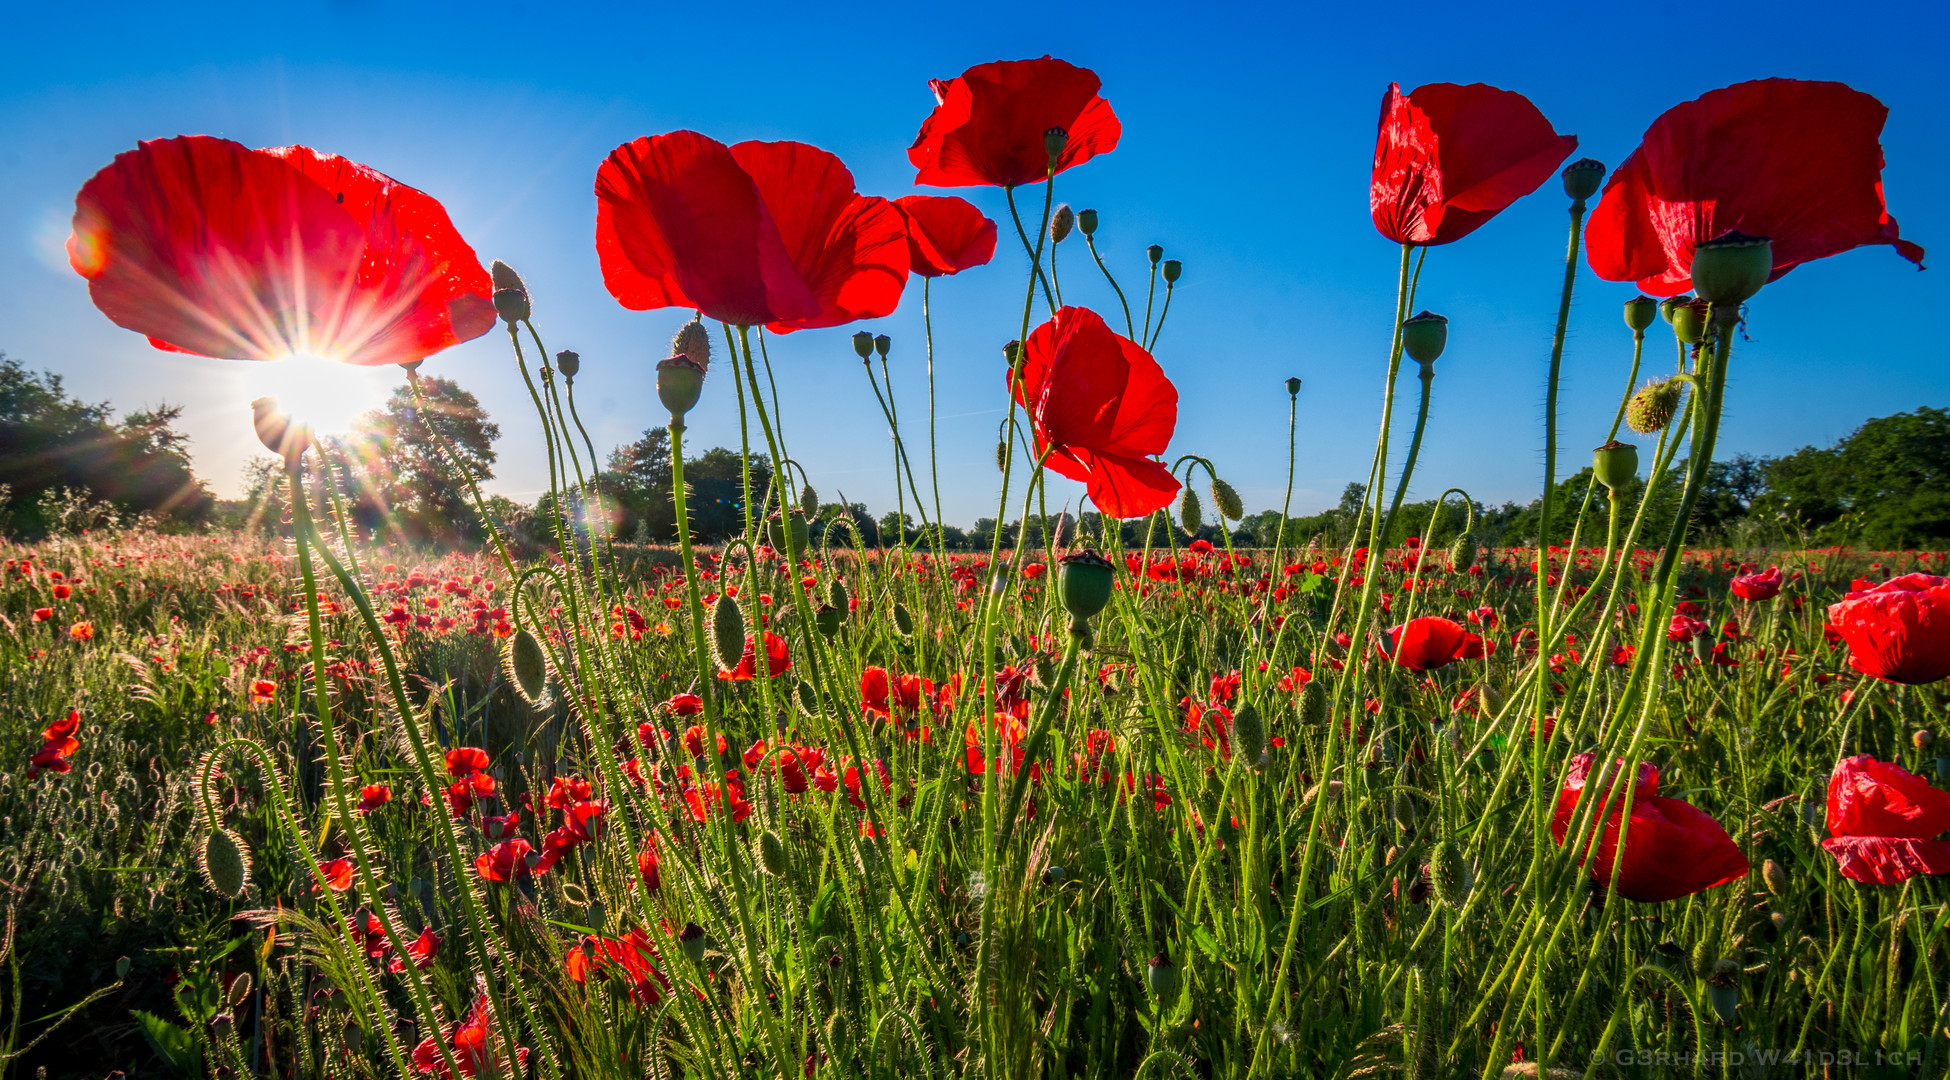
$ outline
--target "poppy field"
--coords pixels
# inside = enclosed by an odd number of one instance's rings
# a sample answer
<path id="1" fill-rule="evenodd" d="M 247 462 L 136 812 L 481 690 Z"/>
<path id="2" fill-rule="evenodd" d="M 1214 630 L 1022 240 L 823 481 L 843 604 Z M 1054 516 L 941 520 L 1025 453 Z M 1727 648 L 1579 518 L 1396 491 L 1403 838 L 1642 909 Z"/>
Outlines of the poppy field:
<path id="1" fill-rule="evenodd" d="M 1882 197 L 1882 102 L 1836 82 L 1742 82 L 1670 108 L 1616 169 L 1584 157 L 1527 98 L 1483 84 L 1387 88 L 1369 189 L 1375 227 L 1401 254 L 1390 353 L 1373 358 L 1380 429 L 1360 511 L 1339 532 L 1253 537 L 1220 467 L 1230 448 L 1175 444 L 1178 361 L 1158 343 L 1183 266 L 1152 247 L 1143 277 L 1120 281 L 1094 245 L 1099 212 L 1062 203 L 1063 174 L 1117 148 L 1122 126 L 1095 73 L 1050 57 L 983 64 L 941 82 L 909 152 L 919 186 L 1002 188 L 1010 221 L 955 196 L 865 196 L 836 155 L 798 142 L 726 144 L 689 130 L 633 139 L 593 166 L 596 260 L 624 309 L 694 311 L 656 367 L 656 420 L 667 415 L 676 543 L 649 547 L 607 535 L 597 452 L 577 405 L 578 355 L 546 349 L 548 285 L 474 253 L 435 197 L 329 152 L 188 135 L 140 143 L 81 187 L 67 254 L 102 314 L 160 347 L 224 363 L 308 357 L 400 369 L 417 394 L 421 366 L 455 343 L 504 332 L 547 446 L 551 487 L 534 531 L 511 529 L 461 469 L 486 533 L 478 549 L 434 550 L 373 542 L 347 510 L 354 486 L 287 402 L 248 402 L 256 435 L 280 463 L 282 517 L 266 535 L 178 535 L 121 527 L 8 545 L 0 588 L 1 1075 L 248 1077 L 1387 1077 L 1942 1076 L 1950 1071 L 1950 744 L 1939 745 L 1950 666 L 1950 578 L 1932 551 L 1743 550 L 1692 534 L 1746 320 L 1786 272 L 1863 245 L 1921 265 Z M 1446 482 L 1420 451 L 1448 321 L 1415 303 L 1421 269 L 1522 197 L 1566 200 L 1570 231 L 1544 405 L 1541 521 L 1528 542 L 1483 543 L 1467 492 L 1443 490 L 1431 517 L 1410 521 L 1407 496 Z M 927 420 L 896 409 L 884 336 L 853 329 L 986 264 L 1021 267 L 1021 305 L 995 314 L 997 522 L 986 551 L 949 550 L 935 481 L 932 323 Z M 772 380 L 767 335 L 825 334 L 863 361 L 889 432 L 894 483 L 922 524 L 867 540 L 851 517 L 826 513 L 787 436 L 811 438 Z M 1589 277 L 1638 285 L 1616 332 L 1634 343 L 1609 433 L 1557 430 L 1567 312 Z M 746 514 L 728 543 L 694 541 L 683 473 L 688 416 L 704 394 L 736 395 Z M 1556 502 L 1566 440 L 1598 442 L 1581 506 Z M 1084 484 L 1090 512 L 1050 514 L 1049 474 Z M 1062 285 L 1095 274 L 1117 307 L 1064 303 Z M 1289 380 L 1289 449 L 1306 400 Z"/>

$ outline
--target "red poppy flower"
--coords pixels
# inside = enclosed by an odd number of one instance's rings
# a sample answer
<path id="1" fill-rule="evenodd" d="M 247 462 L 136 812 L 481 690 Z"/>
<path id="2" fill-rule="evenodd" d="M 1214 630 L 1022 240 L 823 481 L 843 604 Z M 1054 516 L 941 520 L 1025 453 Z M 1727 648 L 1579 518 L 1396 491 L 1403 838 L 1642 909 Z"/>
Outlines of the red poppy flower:
<path id="1" fill-rule="evenodd" d="M 1469 635 L 1460 624 L 1448 619 L 1434 616 L 1422 616 L 1410 620 L 1401 626 L 1389 628 L 1387 642 L 1377 647 L 1382 656 L 1392 657 L 1397 664 L 1416 672 L 1442 667 L 1459 659 Z"/>
<path id="2" fill-rule="evenodd" d="M 1950 840 L 1931 839 L 1950 829 L 1950 794 L 1892 763 L 1878 761 L 1870 755 L 1858 755 L 1841 761 L 1832 774 L 1827 795 L 1827 826 L 1832 836 L 1822 844 L 1837 860 L 1840 873 L 1854 880 L 1880 884 L 1896 884 L 1916 874 L 1950 874 Z"/>
<path id="3" fill-rule="evenodd" d="M 452 776 L 464 776 L 488 769 L 490 762 L 484 750 L 473 747 L 459 747 L 446 752 L 445 757 L 447 769 Z"/>
<path id="4" fill-rule="evenodd" d="M 365 785 L 361 787 L 361 799 L 355 811 L 362 814 L 367 814 L 392 800 L 392 794 L 389 786 L 384 784 L 377 785 Z"/>
<path id="5" fill-rule="evenodd" d="M 477 857 L 474 864 L 477 873 L 485 880 L 497 882 L 506 882 L 528 871 L 527 855 L 534 850 L 532 845 L 519 837 L 502 841 Z"/>
<path id="6" fill-rule="evenodd" d="M 346 859 L 334 859 L 318 865 L 318 875 L 323 884 L 335 891 L 347 891 L 353 885 L 354 869 L 352 863 Z"/>
<path id="7" fill-rule="evenodd" d="M 71 709 L 67 717 L 51 724 L 42 731 L 44 746 L 30 758 L 26 779 L 32 780 L 45 770 L 65 774 L 73 769 L 69 759 L 81 746 L 76 736 L 82 719 L 79 710 Z"/>
<path id="8" fill-rule="evenodd" d="M 275 682 L 261 679 L 252 681 L 250 689 L 250 701 L 254 706 L 274 700 L 277 694 L 277 687 Z"/>
<path id="9" fill-rule="evenodd" d="M 1175 429 L 1178 392 L 1152 356 L 1131 340 L 1115 334 L 1093 310 L 1065 306 L 1032 333 L 1022 350 L 1021 376 L 1012 389 L 1016 400 L 1031 414 L 1038 448 L 1051 470 L 1087 485 L 1089 498 L 1103 514 L 1122 519 L 1144 516 L 1168 505 L 1181 486 L 1165 465 L 1151 459 L 1164 451 Z"/>
<path id="10" fill-rule="evenodd" d="M 1759 602 L 1774 598 L 1779 594 L 1783 586 L 1784 579 L 1777 566 L 1770 566 L 1765 572 L 1735 576 L 1730 583 L 1730 590 L 1741 599 L 1751 602 Z"/>
<path id="11" fill-rule="evenodd" d="M 91 622 L 81 621 L 73 624 L 69 630 L 69 634 L 75 641 L 86 641 L 93 638 L 95 631 Z"/>
<path id="12" fill-rule="evenodd" d="M 1852 591 L 1828 609 L 1829 624 L 1849 646 L 1849 662 L 1857 671 L 1888 681 L 1913 685 L 1931 683 L 1950 676 L 1950 578 L 1912 572 L 1862 591 Z"/>
<path id="13" fill-rule="evenodd" d="M 1640 763 L 1622 864 L 1617 855 L 1623 805 L 1610 809 L 1603 836 L 1589 865 L 1591 878 L 1600 885 L 1610 886 L 1615 862 L 1618 870 L 1617 894 L 1641 902 L 1659 902 L 1682 897 L 1738 879 L 1748 873 L 1749 861 L 1714 818 L 1684 801 L 1658 795 L 1658 772 L 1650 763 Z M 1561 790 L 1552 824 L 1553 837 L 1560 846 L 1566 843 L 1573 816 L 1596 759 L 1587 752 L 1572 759 L 1570 772 Z M 1601 802 L 1597 812 L 1605 813 L 1608 807 Z M 1601 790 L 1612 782 L 1608 780 L 1596 785 Z"/>
<path id="14" fill-rule="evenodd" d="M 911 270 L 924 277 L 951 275 L 972 267 L 986 264 L 993 258 L 997 237 L 997 225 L 966 200 L 956 197 L 913 195 L 893 200 L 906 224 Z"/>
<path id="15" fill-rule="evenodd" d="M 221 358 L 273 360 L 299 353 L 365 366 L 412 362 L 489 331 L 496 321 L 490 277 L 437 200 L 358 163 L 300 146 L 255 150 L 222 138 L 186 136 L 142 143 L 93 176 L 79 192 L 68 256 L 74 269 L 89 280 L 91 299 L 116 324 L 146 335 L 157 348 Z"/>
<path id="16" fill-rule="evenodd" d="M 568 979 L 583 984 L 592 972 L 607 972 L 630 984 L 632 1001 L 641 1006 L 653 1006 L 661 1002 L 664 993 L 670 986 L 669 980 L 654 963 L 658 955 L 653 943 L 641 929 L 633 929 L 621 940 L 589 936 L 583 938 L 583 948 L 571 950 L 566 963 Z"/>
<path id="17" fill-rule="evenodd" d="M 1692 255 L 1697 244 L 1733 231 L 1771 238 L 1774 280 L 1800 264 L 1868 244 L 1889 244 L 1903 257 L 1920 264 L 1924 249 L 1902 239 L 1883 199 L 1881 133 L 1888 109 L 1873 97 L 1838 83 L 1773 78 L 1737 84 L 1671 108 L 1652 124 L 1639 146 L 1611 176 L 1586 230 L 1587 259 L 1596 275 L 1611 281 L 1635 281 L 1647 295 L 1670 296 L 1689 290 Z"/>
<path id="18" fill-rule="evenodd" d="M 506 1076 L 520 1074 L 528 1061 L 529 1049 L 518 1046 L 516 1066 L 512 1068 L 498 1058 L 503 1040 L 493 1031 L 493 1018 L 486 994 L 478 997 L 466 1018 L 450 1030 L 447 1037 L 459 1076 L 472 1077 L 480 1075 Z M 438 1035 L 429 1035 L 415 1047 L 412 1059 L 418 1072 L 437 1073 L 445 1080 L 453 1080 L 436 1041 Z"/>
<path id="19" fill-rule="evenodd" d="M 774 678 L 781 675 L 791 668 L 787 645 L 784 639 L 768 631 L 764 634 L 767 656 L 766 673 Z M 750 681 L 758 675 L 754 635 L 747 635 L 743 652 L 737 666 L 729 672 L 719 671 L 718 679 L 730 681 Z"/>
<path id="20" fill-rule="evenodd" d="M 1371 214 L 1379 232 L 1400 244 L 1443 245 L 1461 239 L 1548 180 L 1578 145 L 1576 136 L 1558 135 L 1543 114 L 1523 95 L 1482 84 L 1434 83 L 1404 94 L 1392 83 L 1384 97 L 1371 179 Z"/>
<path id="21" fill-rule="evenodd" d="M 1051 171 L 1044 135 L 1055 129 L 1065 133 L 1065 142 L 1054 166 L 1058 173 L 1116 148 L 1122 127 L 1108 102 L 1098 94 L 1102 82 L 1094 72 L 1047 56 L 1040 59 L 992 62 L 972 67 L 953 80 L 930 80 L 938 104 L 920 130 L 907 155 L 918 171 L 915 184 L 940 187 L 991 185 L 1009 187 L 1044 181 Z"/>
<path id="22" fill-rule="evenodd" d="M 702 709 L 702 699 L 699 695 L 691 693 L 679 693 L 670 698 L 665 704 L 665 708 L 675 716 L 689 716 L 698 714 Z"/>
<path id="23" fill-rule="evenodd" d="M 32 622 L 37 623 L 47 621 L 53 619 L 54 611 L 51 607 L 35 608 L 32 613 Z"/>
<path id="24" fill-rule="evenodd" d="M 605 283 L 618 302 L 628 309 L 695 308 L 712 318 L 738 325 L 764 325 L 778 333 L 888 315 L 896 309 L 909 271 L 908 238 L 904 219 L 888 200 L 857 195 L 852 174 L 832 153 L 798 142 L 744 142 L 730 148 L 695 132 L 679 131 L 618 146 L 600 168 L 595 182 L 599 206 L 596 243 Z"/>
<path id="25" fill-rule="evenodd" d="M 661 890 L 660 856 L 655 834 L 650 834 L 646 839 L 645 845 L 638 855 L 639 872 L 646 889 L 653 892 Z"/>
<path id="26" fill-rule="evenodd" d="M 430 967 L 436 958 L 441 939 L 429 928 L 424 930 L 415 941 L 408 946 L 407 956 L 416 968 L 424 970 Z M 396 957 L 390 961 L 388 970 L 394 973 L 402 973 L 405 969 L 405 964 L 400 958 Z"/>

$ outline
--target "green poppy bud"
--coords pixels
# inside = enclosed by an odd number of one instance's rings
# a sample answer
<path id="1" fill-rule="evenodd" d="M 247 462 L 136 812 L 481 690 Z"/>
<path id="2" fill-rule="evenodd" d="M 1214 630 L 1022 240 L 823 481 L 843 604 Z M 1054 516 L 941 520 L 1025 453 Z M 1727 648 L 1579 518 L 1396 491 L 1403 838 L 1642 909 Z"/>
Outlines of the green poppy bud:
<path id="1" fill-rule="evenodd" d="M 1762 880 L 1769 892 L 1778 897 L 1785 896 L 1790 884 L 1789 876 L 1780 863 L 1771 858 L 1764 861 L 1761 874 Z"/>
<path id="2" fill-rule="evenodd" d="M 499 315 L 511 325 L 528 320 L 531 312 L 529 297 L 522 280 L 514 270 L 503 262 L 497 260 L 492 263 L 490 270 L 493 287 L 492 301 Z"/>
<path id="3" fill-rule="evenodd" d="M 1296 397 L 1302 386 L 1302 380 L 1297 377 L 1290 377 L 1285 380 L 1285 385 L 1290 395 Z"/>
<path id="4" fill-rule="evenodd" d="M 686 925 L 679 935 L 680 946 L 688 958 L 694 963 L 703 961 L 706 949 L 705 933 L 696 923 L 692 922 Z"/>
<path id="5" fill-rule="evenodd" d="M 227 899 L 241 898 L 249 883 L 251 864 L 249 849 L 237 834 L 227 829 L 216 829 L 206 839 L 198 856 L 198 867 L 206 883 L 214 892 Z"/>
<path id="6" fill-rule="evenodd" d="M 903 637 L 911 637 L 915 631 L 916 627 L 915 620 L 904 604 L 896 603 L 893 614 L 896 630 Z"/>
<path id="7" fill-rule="evenodd" d="M 1635 477 L 1638 466 L 1638 448 L 1633 444 L 1614 440 L 1594 449 L 1593 471 L 1596 479 L 1610 491 L 1615 492 Z"/>
<path id="8" fill-rule="evenodd" d="M 538 639 L 527 629 L 521 628 L 509 639 L 504 662 L 509 679 L 523 700 L 532 707 L 540 708 L 547 701 L 547 660 Z"/>
<path id="9" fill-rule="evenodd" d="M 218 1041 L 227 1041 L 232 1035 L 234 1031 L 234 1018 L 232 1014 L 226 1011 L 217 1013 L 210 1021 L 211 1032 Z"/>
<path id="10" fill-rule="evenodd" d="M 673 337 L 671 349 L 672 355 L 684 355 L 701 371 L 708 372 L 711 356 L 711 335 L 698 318 L 683 325 Z"/>
<path id="11" fill-rule="evenodd" d="M 1182 261 L 1174 259 L 1163 260 L 1161 267 L 1162 275 L 1167 284 L 1174 284 L 1182 274 Z"/>
<path id="12" fill-rule="evenodd" d="M 242 972 L 232 982 L 227 997 L 232 1008 L 241 1008 L 250 994 L 253 984 L 251 976 L 248 972 Z"/>
<path id="13" fill-rule="evenodd" d="M 873 337 L 873 343 L 876 353 L 883 359 L 887 358 L 891 348 L 891 339 L 889 335 L 881 334 Z"/>
<path id="14" fill-rule="evenodd" d="M 815 626 L 822 636 L 830 639 L 836 635 L 841 627 L 845 614 L 844 610 L 829 604 L 823 604 L 815 611 L 814 618 Z"/>
<path id="15" fill-rule="evenodd" d="M 1077 213 L 1077 228 L 1086 236 L 1093 236 L 1099 224 L 1099 215 L 1096 209 L 1085 209 Z"/>
<path id="16" fill-rule="evenodd" d="M 1315 728 L 1326 724 L 1329 711 L 1329 703 L 1326 690 L 1318 680 L 1312 680 L 1303 685 L 1298 695 L 1297 711 L 1301 723 L 1310 728 Z"/>
<path id="17" fill-rule="evenodd" d="M 766 530 L 767 542 L 779 553 L 793 552 L 804 553 L 809 545 L 809 528 L 804 513 L 794 508 L 788 512 L 775 512 L 767 519 Z M 786 546 L 789 540 L 793 546 Z"/>
<path id="18" fill-rule="evenodd" d="M 995 462 L 998 472 L 1006 472 L 1008 448 L 1007 441 L 999 439 L 996 445 L 995 456 Z"/>
<path id="19" fill-rule="evenodd" d="M 809 483 L 802 487 L 800 495 L 800 510 L 808 520 L 812 519 L 818 512 L 819 503 L 816 491 Z"/>
<path id="20" fill-rule="evenodd" d="M 721 592 L 717 599 L 709 620 L 715 654 L 721 670 L 730 672 L 737 667 L 743 655 L 745 640 L 745 623 L 743 613 L 733 598 Z"/>
<path id="21" fill-rule="evenodd" d="M 1062 204 L 1057 207 L 1051 219 L 1050 226 L 1050 236 L 1053 243 L 1061 243 L 1071 232 L 1076 222 L 1076 215 L 1068 204 Z"/>
<path id="22" fill-rule="evenodd" d="M 556 367 L 568 380 L 572 380 L 579 373 L 580 361 L 579 354 L 569 350 L 562 350 L 555 355 Z"/>
<path id="23" fill-rule="evenodd" d="M 1183 490 L 1178 510 L 1180 526 L 1188 536 L 1195 535 L 1203 525 L 1201 504 L 1194 490 L 1188 484 Z"/>
<path id="24" fill-rule="evenodd" d="M 1146 977 L 1147 985 L 1152 995 L 1162 1002 L 1169 1002 L 1175 999 L 1179 986 L 1179 972 L 1166 953 L 1162 951 L 1149 960 Z"/>
<path id="25" fill-rule="evenodd" d="M 779 836 L 770 830 L 765 830 L 758 836 L 759 862 L 766 872 L 774 876 L 784 876 L 789 868 L 786 850 Z"/>
<path id="26" fill-rule="evenodd" d="M 1242 704 L 1233 719 L 1233 745 L 1235 753 L 1234 759 L 1249 769 L 1257 769 L 1266 750 L 1266 726 L 1258 709 L 1251 701 Z"/>
<path id="27" fill-rule="evenodd" d="M 1659 302 L 1651 297 L 1640 295 L 1624 303 L 1624 318 L 1626 325 L 1636 334 L 1642 334 L 1658 316 Z"/>
<path id="28" fill-rule="evenodd" d="M 1003 347 L 1003 354 L 1006 362 L 1011 369 L 1017 368 L 1021 359 L 1021 342 L 1012 340 L 1005 343 Z"/>
<path id="29" fill-rule="evenodd" d="M 1687 298 L 1684 302 L 1676 304 L 1668 300 L 1661 308 L 1673 328 L 1676 337 L 1682 344 L 1697 345 L 1706 342 L 1709 330 L 1710 303 L 1702 299 Z"/>
<path id="30" fill-rule="evenodd" d="M 1064 556 L 1060 561 L 1058 591 L 1065 608 L 1077 622 L 1090 620 L 1107 606 L 1112 594 L 1115 577 L 1115 566 L 1099 553 L 1087 549 Z"/>
<path id="31" fill-rule="evenodd" d="M 1770 238 L 1749 235 L 1735 230 L 1695 246 L 1691 268 L 1693 286 L 1700 298 L 1717 305 L 1736 306 L 1755 295 L 1767 282 L 1773 270 L 1773 256 Z"/>
<path id="32" fill-rule="evenodd" d="M 1474 884 L 1473 873 L 1463 857 L 1460 846 L 1451 840 L 1439 841 L 1431 852 L 1428 867 L 1430 881 L 1438 902 L 1458 911 L 1466 902 Z"/>
<path id="33" fill-rule="evenodd" d="M 1448 553 L 1451 569 L 1456 572 L 1466 572 L 1474 566 L 1479 554 L 1479 546 L 1473 532 L 1466 530 L 1452 542 Z"/>
<path id="34" fill-rule="evenodd" d="M 118 980 L 125 979 L 131 969 L 132 964 L 130 958 L 126 956 L 120 956 L 115 963 L 115 973 Z"/>
<path id="35" fill-rule="evenodd" d="M 843 579 L 836 578 L 829 584 L 827 603 L 838 610 L 843 616 L 851 611 L 851 599 L 849 591 Z"/>
<path id="36" fill-rule="evenodd" d="M 1402 342 L 1404 350 L 1419 363 L 1431 364 L 1439 358 L 1446 346 L 1448 319 L 1426 310 L 1405 321 L 1402 327 Z"/>
<path id="37" fill-rule="evenodd" d="M 1210 494 L 1216 510 L 1222 519 L 1240 520 L 1245 517 L 1243 502 L 1233 487 L 1224 480 L 1214 477 L 1210 486 Z"/>
<path id="38" fill-rule="evenodd" d="M 1147 256 L 1152 266 L 1157 266 L 1161 260 L 1163 255 L 1163 249 L 1161 245 L 1154 244 L 1147 246 Z"/>
<path id="39" fill-rule="evenodd" d="M 1052 165 L 1060 158 L 1067 144 L 1067 132 L 1059 127 L 1051 127 L 1044 132 L 1043 137 L 1046 153 Z"/>
<path id="40" fill-rule="evenodd" d="M 705 372 L 686 355 L 678 354 L 657 363 L 657 391 L 661 402 L 670 413 L 672 426 L 682 429 L 685 416 L 700 398 Z"/>
<path id="41" fill-rule="evenodd" d="M 861 359 L 866 360 L 871 357 L 874 347 L 874 338 L 872 334 L 865 331 L 858 331 L 852 337 L 852 343 L 856 353 Z"/>
<path id="42" fill-rule="evenodd" d="M 1598 192 L 1600 184 L 1606 172 L 1606 165 L 1594 159 L 1583 158 L 1566 166 L 1561 175 L 1566 193 L 1574 202 L 1582 203 Z"/>
<path id="43" fill-rule="evenodd" d="M 1653 434 L 1663 430 L 1676 414 L 1685 383 L 1673 378 L 1650 383 L 1636 391 L 1627 403 L 1625 419 L 1628 427 L 1639 434 Z"/>

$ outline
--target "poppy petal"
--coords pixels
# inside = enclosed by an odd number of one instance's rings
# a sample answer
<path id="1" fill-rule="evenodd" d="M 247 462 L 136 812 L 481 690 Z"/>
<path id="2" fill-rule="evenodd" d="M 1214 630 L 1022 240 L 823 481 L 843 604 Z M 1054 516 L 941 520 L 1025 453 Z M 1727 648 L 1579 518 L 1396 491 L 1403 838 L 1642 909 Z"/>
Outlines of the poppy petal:
<path id="1" fill-rule="evenodd" d="M 794 274 L 817 309 L 809 313 L 781 314 L 767 323 L 774 332 L 839 325 L 854 320 L 889 315 L 897 308 L 909 271 L 906 222 L 886 199 L 858 196 L 852 174 L 835 154 L 798 142 L 743 142 L 730 148 L 731 155 L 748 176 L 776 232 Z"/>
<path id="2" fill-rule="evenodd" d="M 1843 876 L 1861 882 L 1886 885 L 1897 884 L 1917 874 L 1950 874 L 1950 841 L 1868 836 L 1835 836 L 1823 841 L 1821 846 L 1834 857 Z"/>
<path id="3" fill-rule="evenodd" d="M 955 197 L 912 195 L 894 200 L 906 223 L 912 272 L 928 277 L 950 275 L 972 267 L 986 264 L 993 258 L 997 237 L 997 225 L 966 200 Z"/>
<path id="4" fill-rule="evenodd" d="M 1523 95 L 1482 84 L 1437 83 L 1422 86 L 1405 95 L 1392 83 L 1384 98 L 1371 179 L 1371 214 L 1378 230 L 1397 243 L 1427 245 L 1449 243 L 1468 235 L 1520 198 L 1537 189 L 1577 147 L 1576 136 L 1559 136 L 1541 112 Z"/>
<path id="5" fill-rule="evenodd" d="M 1010 187 L 1043 181 L 1049 174 L 1049 160 L 1044 137 L 1051 129 L 1062 129 L 1066 137 L 1054 171 L 1061 172 L 1117 147 L 1122 126 L 1109 104 L 1098 94 L 1102 81 L 1091 71 L 1045 55 L 1041 59 L 992 62 L 972 67 L 953 80 L 931 82 L 939 101 L 909 150 L 910 161 L 919 168 L 915 184 L 942 187 L 991 185 Z"/>

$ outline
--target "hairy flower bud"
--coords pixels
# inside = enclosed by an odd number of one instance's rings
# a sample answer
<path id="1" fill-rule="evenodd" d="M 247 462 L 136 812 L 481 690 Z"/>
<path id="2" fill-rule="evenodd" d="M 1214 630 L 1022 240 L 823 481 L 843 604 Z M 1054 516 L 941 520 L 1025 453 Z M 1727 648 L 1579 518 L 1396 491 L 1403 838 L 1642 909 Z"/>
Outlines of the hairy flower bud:
<path id="1" fill-rule="evenodd" d="M 784 876 L 789 868 L 786 850 L 782 841 L 776 833 L 768 829 L 761 832 L 758 841 L 759 862 L 766 872 L 775 876 Z"/>
<path id="2" fill-rule="evenodd" d="M 545 654 L 536 636 L 525 628 L 520 628 L 508 641 L 504 664 L 510 681 L 524 701 L 532 707 L 541 708 L 548 699 L 547 685 L 548 668 Z"/>
<path id="3" fill-rule="evenodd" d="M 1650 383 L 1636 391 L 1627 402 L 1625 422 L 1632 430 L 1641 434 L 1652 434 L 1662 431 L 1671 421 L 1677 411 L 1684 384 L 1676 379 L 1669 378 Z"/>
<path id="4" fill-rule="evenodd" d="M 1201 504 L 1194 490 L 1188 484 L 1183 490 L 1178 509 L 1179 525 L 1188 536 L 1195 535 L 1203 525 Z"/>
<path id="5" fill-rule="evenodd" d="M 1235 749 L 1235 759 L 1249 769 L 1258 769 L 1267 746 L 1265 721 L 1257 708 L 1252 702 L 1244 702 L 1233 718 L 1233 745 Z"/>
<path id="6" fill-rule="evenodd" d="M 1222 479 L 1215 477 L 1211 480 L 1210 493 L 1215 508 L 1222 519 L 1241 520 L 1245 517 L 1243 502 L 1234 488 Z"/>
<path id="7" fill-rule="evenodd" d="M 745 639 L 745 621 L 742 611 L 732 597 L 721 592 L 715 603 L 709 620 L 713 638 L 713 646 L 720 669 L 728 672 L 736 669 L 743 655 Z"/>
<path id="8" fill-rule="evenodd" d="M 1458 572 L 1467 572 L 1475 565 L 1479 552 L 1478 543 L 1472 531 L 1466 530 L 1451 543 L 1448 553 L 1451 570 Z"/>
<path id="9" fill-rule="evenodd" d="M 711 334 L 696 317 L 679 329 L 673 338 L 671 347 L 672 355 L 684 355 L 701 371 L 708 372 L 711 358 Z"/>
<path id="10" fill-rule="evenodd" d="M 237 834 L 227 829 L 216 829 L 206 838 L 198 857 L 198 868 L 208 886 L 222 897 L 233 899 L 240 898 L 250 883 L 251 860 L 248 848 Z"/>
<path id="11" fill-rule="evenodd" d="M 1060 243 L 1069 235 L 1076 223 L 1076 214 L 1068 204 L 1062 204 L 1057 207 L 1051 219 L 1050 226 L 1050 236 L 1053 243 Z"/>

